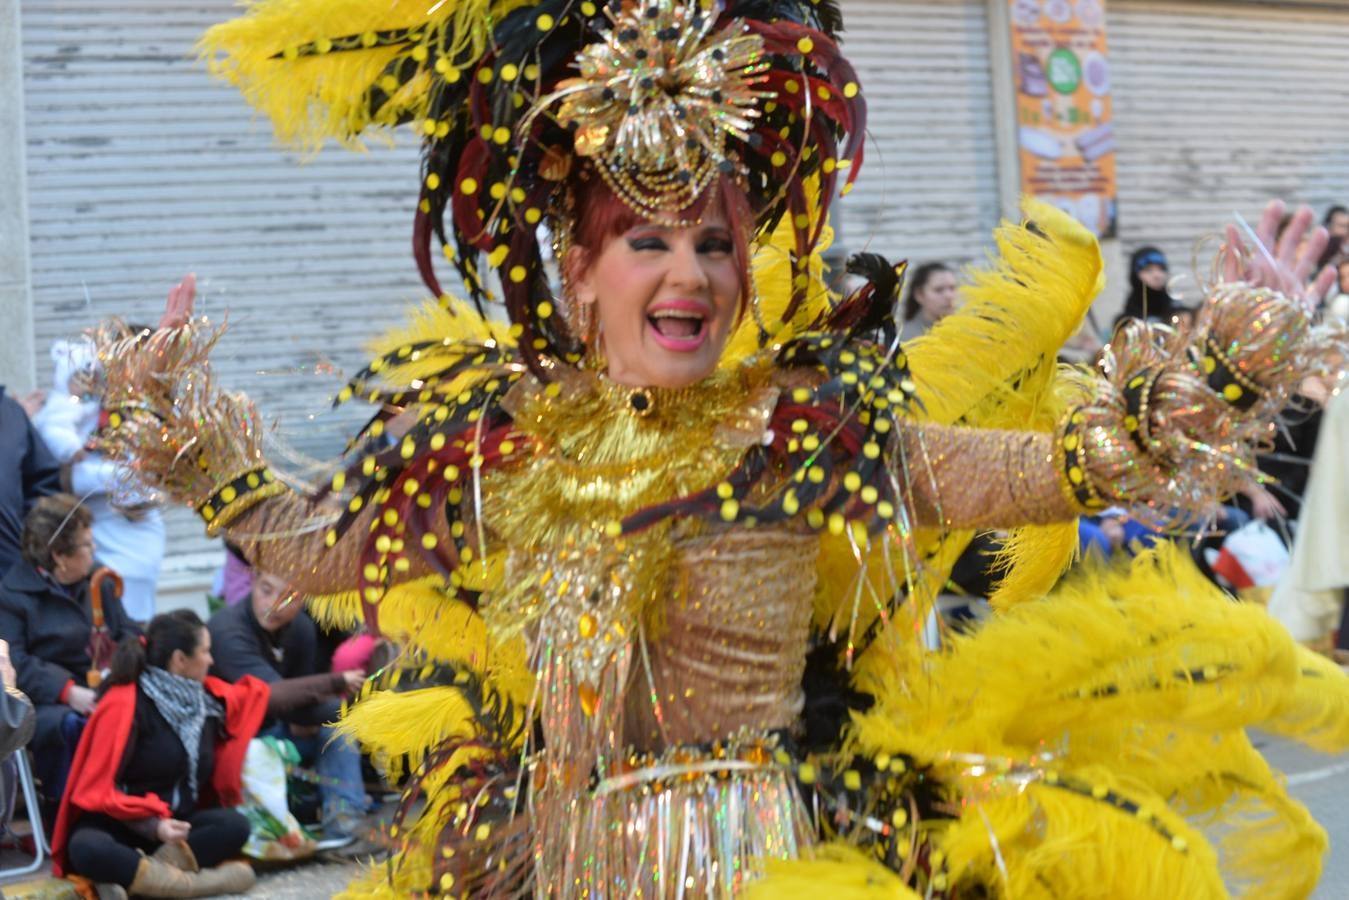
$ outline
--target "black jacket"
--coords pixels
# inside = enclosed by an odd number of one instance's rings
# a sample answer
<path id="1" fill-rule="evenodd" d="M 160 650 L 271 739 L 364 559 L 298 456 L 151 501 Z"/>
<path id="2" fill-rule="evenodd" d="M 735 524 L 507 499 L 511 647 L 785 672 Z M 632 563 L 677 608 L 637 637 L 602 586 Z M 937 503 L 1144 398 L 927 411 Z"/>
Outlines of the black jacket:
<path id="1" fill-rule="evenodd" d="M 298 725 L 317 725 L 328 721 L 332 712 L 324 702 L 340 697 L 345 684 L 341 674 L 320 671 L 317 656 L 317 627 L 306 612 L 302 612 L 290 623 L 275 634 L 267 632 L 255 618 L 251 595 L 236 604 L 217 611 L 208 623 L 212 641 L 213 664 L 211 674 L 233 684 L 245 675 L 252 675 L 269 684 L 272 690 L 266 727 L 274 721 L 273 715 Z"/>
<path id="2" fill-rule="evenodd" d="M 18 676 L 18 686 L 38 706 L 60 703 L 60 695 L 69 679 L 84 687 L 91 661 L 87 651 L 93 624 L 88 578 L 63 590 L 28 563 L 20 559 L 0 580 L 0 637 L 9 641 L 11 657 Z M 109 595 L 104 598 L 104 616 L 110 634 L 116 641 L 141 634 L 139 628 L 130 620 L 116 596 Z"/>
<path id="3" fill-rule="evenodd" d="M 60 467 L 17 401 L 5 394 L 4 387 L 0 385 L 0 576 L 20 560 L 20 541 L 23 519 L 37 498 L 60 491 Z"/>

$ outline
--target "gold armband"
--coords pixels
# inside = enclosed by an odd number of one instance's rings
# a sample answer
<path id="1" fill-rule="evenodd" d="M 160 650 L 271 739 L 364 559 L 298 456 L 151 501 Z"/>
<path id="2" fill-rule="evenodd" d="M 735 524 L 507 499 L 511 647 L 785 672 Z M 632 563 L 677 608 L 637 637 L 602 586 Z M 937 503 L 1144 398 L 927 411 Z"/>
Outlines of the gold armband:
<path id="1" fill-rule="evenodd" d="M 205 522 L 208 535 L 214 537 L 239 516 L 263 500 L 283 492 L 286 488 L 284 484 L 277 482 L 272 472 L 265 467 L 257 467 L 232 478 L 197 506 L 197 512 Z"/>

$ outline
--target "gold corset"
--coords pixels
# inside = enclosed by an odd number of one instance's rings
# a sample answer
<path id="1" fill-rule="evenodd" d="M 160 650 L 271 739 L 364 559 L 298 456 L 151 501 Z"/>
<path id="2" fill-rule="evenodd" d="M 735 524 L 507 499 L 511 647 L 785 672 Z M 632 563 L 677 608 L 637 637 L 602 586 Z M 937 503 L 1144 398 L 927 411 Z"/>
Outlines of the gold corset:
<path id="1" fill-rule="evenodd" d="M 794 727 L 803 707 L 801 680 L 807 651 L 819 536 L 765 528 L 722 532 L 677 541 L 664 629 L 637 651 L 628 684 L 624 720 L 624 744 L 640 751 L 658 751 L 673 745 L 704 744 L 746 730 L 757 732 Z"/>

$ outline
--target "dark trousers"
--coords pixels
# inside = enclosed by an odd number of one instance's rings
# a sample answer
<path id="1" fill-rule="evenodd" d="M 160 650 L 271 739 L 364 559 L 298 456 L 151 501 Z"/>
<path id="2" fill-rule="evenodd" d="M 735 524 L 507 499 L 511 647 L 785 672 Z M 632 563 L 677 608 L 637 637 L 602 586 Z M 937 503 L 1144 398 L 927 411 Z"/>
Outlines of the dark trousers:
<path id="1" fill-rule="evenodd" d="M 134 880 L 143 853 L 150 854 L 159 846 L 158 842 L 147 840 L 129 829 L 120 821 L 103 815 L 91 814 L 81 818 L 68 843 L 67 854 L 71 870 L 97 883 L 110 883 L 129 887 Z M 186 820 L 192 825 L 187 841 L 200 867 L 209 868 L 239 854 L 249 835 L 249 823 L 243 815 L 232 809 L 215 808 L 198 811 Z"/>
<path id="2" fill-rule="evenodd" d="M 40 785 L 43 818 L 49 833 L 55 822 L 57 807 L 64 790 L 75 751 L 87 720 L 63 704 L 42 704 L 36 706 L 36 726 L 34 737 L 29 745 L 35 775 Z"/>

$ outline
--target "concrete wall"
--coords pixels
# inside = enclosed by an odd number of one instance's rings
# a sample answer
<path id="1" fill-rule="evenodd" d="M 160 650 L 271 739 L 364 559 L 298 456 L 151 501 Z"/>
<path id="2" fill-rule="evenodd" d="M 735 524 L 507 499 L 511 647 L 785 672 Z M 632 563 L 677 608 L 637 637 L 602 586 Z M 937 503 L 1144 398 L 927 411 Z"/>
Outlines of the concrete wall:
<path id="1" fill-rule="evenodd" d="M 18 2 L 0 3 L 0 108 L 3 112 L 4 127 L 0 129 L 0 325 L 4 334 L 0 341 L 0 383 L 17 392 L 32 389 L 35 378 L 33 325 L 30 291 L 28 222 L 22 60 Z"/>

